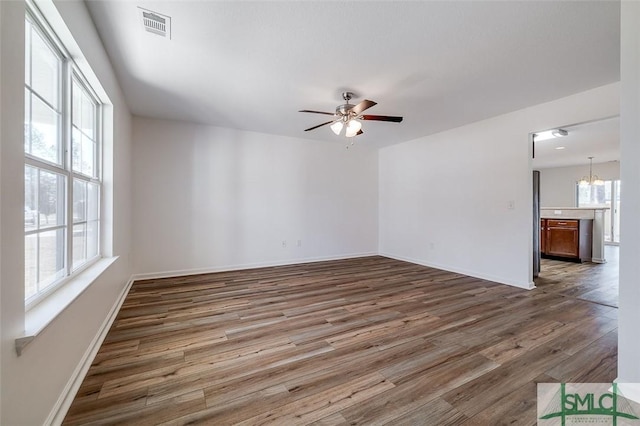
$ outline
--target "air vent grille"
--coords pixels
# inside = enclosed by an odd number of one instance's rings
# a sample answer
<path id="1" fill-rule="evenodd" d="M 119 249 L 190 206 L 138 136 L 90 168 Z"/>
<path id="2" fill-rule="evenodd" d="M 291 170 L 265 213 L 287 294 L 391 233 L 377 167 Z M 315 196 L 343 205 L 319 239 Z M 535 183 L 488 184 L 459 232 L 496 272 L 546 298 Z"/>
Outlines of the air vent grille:
<path id="1" fill-rule="evenodd" d="M 145 9 L 139 8 L 141 19 L 142 25 L 146 31 L 171 39 L 171 17 L 164 15 Z"/>

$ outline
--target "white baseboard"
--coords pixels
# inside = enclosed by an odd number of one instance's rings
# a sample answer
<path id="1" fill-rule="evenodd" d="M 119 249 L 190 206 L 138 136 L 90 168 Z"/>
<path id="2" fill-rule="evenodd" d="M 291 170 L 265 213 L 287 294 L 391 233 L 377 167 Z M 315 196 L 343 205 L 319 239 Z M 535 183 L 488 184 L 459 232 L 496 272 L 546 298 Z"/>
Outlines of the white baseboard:
<path id="1" fill-rule="evenodd" d="M 291 260 L 270 262 L 263 262 L 247 264 L 229 265 L 216 267 L 198 268 L 182 270 L 174 270 L 135 274 L 131 277 L 134 280 L 155 279 L 171 277 L 194 275 L 212 273 L 251 269 L 267 267 L 283 266 L 317 262 L 349 259 L 379 255 L 377 252 L 368 252 L 366 253 L 346 254 L 342 255 L 295 259 Z"/>
<path id="2" fill-rule="evenodd" d="M 524 284 L 512 281 L 503 277 L 479 273 L 475 271 L 471 271 L 453 267 L 446 265 L 442 265 L 417 259 L 394 255 L 387 253 L 380 253 L 380 256 L 388 257 L 394 259 L 408 262 L 420 265 L 456 273 L 489 281 L 514 287 L 530 290 L 535 288 L 535 284 L 532 282 L 528 282 Z"/>
<path id="3" fill-rule="evenodd" d="M 92 363 L 120 309 L 133 283 L 133 277 L 131 277 L 119 295 L 89 346 L 78 364 L 51 411 L 45 422 L 46 425 L 61 425 L 67 412 L 71 405 L 75 396 L 81 385 Z"/>

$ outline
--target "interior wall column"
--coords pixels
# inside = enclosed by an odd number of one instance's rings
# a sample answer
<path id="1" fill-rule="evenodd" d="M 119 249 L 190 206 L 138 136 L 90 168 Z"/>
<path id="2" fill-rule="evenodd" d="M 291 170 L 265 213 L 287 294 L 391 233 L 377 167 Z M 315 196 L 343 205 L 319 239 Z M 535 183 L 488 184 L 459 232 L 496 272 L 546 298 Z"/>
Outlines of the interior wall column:
<path id="1" fill-rule="evenodd" d="M 621 179 L 623 187 L 633 189 L 625 192 L 621 204 L 620 278 L 619 287 L 618 381 L 624 383 L 640 383 L 640 340 L 637 335 L 640 325 L 640 190 L 640 115 L 640 2 L 632 1 L 621 1 L 621 122 L 620 161 Z"/>

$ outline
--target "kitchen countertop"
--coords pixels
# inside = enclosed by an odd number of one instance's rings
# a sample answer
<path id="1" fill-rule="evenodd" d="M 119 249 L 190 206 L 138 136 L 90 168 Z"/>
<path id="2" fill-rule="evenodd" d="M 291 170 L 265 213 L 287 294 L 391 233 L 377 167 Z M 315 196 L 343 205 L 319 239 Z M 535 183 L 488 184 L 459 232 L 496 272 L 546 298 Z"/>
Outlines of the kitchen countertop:
<path id="1" fill-rule="evenodd" d="M 595 219 L 595 211 L 601 212 L 610 209 L 607 207 L 592 208 L 576 207 L 545 207 L 540 209 L 540 217 L 544 219 L 573 219 L 577 220 L 582 219 Z"/>

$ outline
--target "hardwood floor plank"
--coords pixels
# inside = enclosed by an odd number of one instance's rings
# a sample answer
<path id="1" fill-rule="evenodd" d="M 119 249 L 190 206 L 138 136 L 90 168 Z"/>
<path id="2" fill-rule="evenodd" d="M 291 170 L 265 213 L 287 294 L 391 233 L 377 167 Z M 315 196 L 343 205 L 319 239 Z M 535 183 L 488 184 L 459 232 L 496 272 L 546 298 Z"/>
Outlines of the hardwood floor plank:
<path id="1" fill-rule="evenodd" d="M 455 360 L 432 367 L 413 379 L 396 384 L 396 387 L 374 397 L 365 405 L 357 405 L 341 411 L 344 417 L 352 425 L 374 425 L 393 424 L 394 420 L 403 416 L 406 412 L 414 410 L 424 405 L 428 405 L 434 399 L 448 391 L 476 378 L 497 367 L 497 364 L 477 355 L 471 355 L 464 358 Z"/>
<path id="2" fill-rule="evenodd" d="M 514 391 L 532 380 L 547 369 L 549 364 L 556 365 L 569 357 L 560 351 L 543 345 L 532 350 L 526 354 L 509 361 L 484 375 L 453 390 L 443 395 L 443 399 L 467 416 L 472 417 L 485 408 L 494 404 L 509 393 Z"/>
<path id="3" fill-rule="evenodd" d="M 611 382 L 617 377 L 617 331 L 612 331 L 597 340 L 587 348 L 583 349 L 574 356 L 558 364 L 554 367 L 546 371 L 546 374 L 555 379 L 565 382 L 590 382 L 604 383 Z"/>
<path id="4" fill-rule="evenodd" d="M 309 424 L 312 426 L 341 426 L 349 424 L 340 413 L 335 413 L 331 415 Z"/>
<path id="5" fill-rule="evenodd" d="M 576 282 L 594 268 L 578 266 L 578 278 L 562 280 L 573 269 L 566 265 L 552 265 L 553 280 L 531 291 L 377 256 L 370 257 L 139 281 L 134 283 L 90 368 L 64 420 L 64 424 L 212 424 L 423 425 L 535 423 L 535 395 L 530 392 L 539 380 L 610 381 L 616 376 L 617 309 L 611 305 L 611 276 L 601 267 L 597 275 L 605 281 L 600 288 L 598 278 L 587 278 L 585 289 Z"/>
<path id="6" fill-rule="evenodd" d="M 451 425 L 460 425 L 468 418 L 445 401 L 439 398 L 437 398 L 429 403 L 408 412 L 388 423 L 389 425 L 400 426 L 406 425 L 407 426 L 421 425 L 428 426 Z"/>
<path id="7" fill-rule="evenodd" d="M 265 412 L 239 423 L 239 425 L 279 425 L 288 424 L 292 425 L 307 424 L 324 418 L 354 404 L 365 400 L 395 386 L 379 373 L 371 373 L 331 389 L 299 400 Z"/>
<path id="8" fill-rule="evenodd" d="M 536 396 L 537 394 L 537 384 L 533 382 L 527 382 L 520 388 L 508 394 L 499 400 L 492 406 L 482 411 L 463 423 L 463 426 L 483 426 L 488 425 L 503 426 L 512 425 L 533 426 L 537 424 L 536 418 L 537 414 Z"/>
<path id="9" fill-rule="evenodd" d="M 524 354 L 531 349 L 551 340 L 558 336 L 562 336 L 573 330 L 574 327 L 554 321 L 545 321 L 547 322 L 533 323 L 522 327 L 521 331 L 516 336 L 507 338 L 492 346 L 480 351 L 481 354 L 494 361 L 501 364 L 509 360 Z"/>

